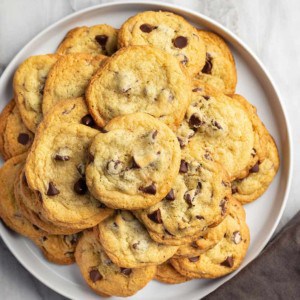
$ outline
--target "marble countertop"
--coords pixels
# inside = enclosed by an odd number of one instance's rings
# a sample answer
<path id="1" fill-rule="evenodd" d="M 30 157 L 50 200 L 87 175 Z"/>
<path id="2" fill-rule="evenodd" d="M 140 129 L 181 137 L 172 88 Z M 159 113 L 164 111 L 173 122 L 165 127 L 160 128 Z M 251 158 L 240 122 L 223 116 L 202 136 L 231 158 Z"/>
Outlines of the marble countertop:
<path id="1" fill-rule="evenodd" d="M 300 201 L 297 196 L 297 190 L 300 185 L 300 154 L 300 145 L 299 141 L 300 137 L 300 98 L 298 90 L 300 82 L 300 40 L 298 31 L 300 27 L 300 1 L 296 0 L 254 0 L 250 1 L 246 0 L 166 0 L 166 1 L 191 8 L 208 16 L 224 25 L 240 37 L 257 55 L 263 62 L 271 74 L 278 86 L 285 104 L 292 129 L 294 144 L 294 169 L 293 180 L 289 199 L 278 229 L 282 227 L 300 208 Z M 0 0 L 0 74 L 18 51 L 32 38 L 43 29 L 68 14 L 90 6 L 114 1 L 104 0 Z M 38 300 L 59 300 L 66 299 L 48 288 L 38 281 L 21 266 L 6 247 L 0 237 L 0 299 L 17 300 L 25 299 Z"/>

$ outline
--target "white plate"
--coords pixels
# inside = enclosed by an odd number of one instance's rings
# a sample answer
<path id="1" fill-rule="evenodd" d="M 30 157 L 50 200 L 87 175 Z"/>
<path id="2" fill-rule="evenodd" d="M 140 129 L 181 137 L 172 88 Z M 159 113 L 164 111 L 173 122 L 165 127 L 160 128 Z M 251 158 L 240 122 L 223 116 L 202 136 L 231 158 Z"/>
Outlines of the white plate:
<path id="1" fill-rule="evenodd" d="M 107 23 L 117 28 L 129 17 L 140 11 L 151 10 L 168 10 L 182 15 L 196 26 L 215 31 L 230 43 L 235 57 L 238 73 L 238 81 L 237 92 L 243 95 L 258 108 L 258 113 L 275 139 L 279 149 L 281 160 L 281 166 L 278 174 L 267 192 L 257 201 L 246 206 L 247 216 L 247 221 L 250 227 L 251 237 L 251 242 L 249 250 L 240 270 L 258 255 L 272 235 L 281 217 L 287 198 L 290 185 L 292 170 L 291 154 L 292 149 L 290 132 L 285 113 L 277 90 L 269 75 L 261 63 L 253 53 L 240 39 L 216 22 L 196 12 L 176 6 L 152 2 L 123 2 L 96 6 L 73 14 L 52 25 L 42 32 L 26 45 L 11 62 L 3 74 L 0 81 L 0 110 L 12 96 L 12 77 L 17 66 L 26 58 L 35 54 L 42 54 L 54 52 L 58 44 L 69 29 L 77 26 Z M 3 239 L 10 250 L 25 268 L 46 285 L 61 294 L 69 298 L 81 300 L 100 299 L 86 285 L 81 277 L 77 266 L 58 266 L 47 262 L 32 243 L 7 229 L 0 222 L 0 232 Z M 195 280 L 179 285 L 170 286 L 153 281 L 145 288 L 130 299 L 163 299 L 198 299 L 208 294 L 237 273 L 215 280 Z"/>

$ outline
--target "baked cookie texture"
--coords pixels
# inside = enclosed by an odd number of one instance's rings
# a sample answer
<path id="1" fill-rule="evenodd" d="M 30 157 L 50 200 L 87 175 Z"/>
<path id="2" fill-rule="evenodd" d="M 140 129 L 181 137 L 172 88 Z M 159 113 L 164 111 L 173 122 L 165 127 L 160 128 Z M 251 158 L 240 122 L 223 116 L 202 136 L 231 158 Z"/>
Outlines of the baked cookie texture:
<path id="1" fill-rule="evenodd" d="M 248 227 L 245 221 L 245 212 L 242 205 L 237 201 L 232 198 L 229 202 L 228 216 L 227 214 L 228 224 L 226 230 L 222 238 L 215 246 L 204 253 L 195 257 L 183 258 L 173 258 L 170 260 L 172 265 L 177 271 L 185 276 L 188 276 L 194 278 L 215 278 L 220 277 L 232 272 L 238 268 L 243 260 L 249 246 L 250 240 L 250 236 Z"/>
<path id="2" fill-rule="evenodd" d="M 26 161 L 25 171 L 26 177 L 29 187 L 37 193 L 40 199 L 39 209 L 46 219 L 57 224 L 63 224 L 64 227 L 82 229 L 94 226 L 112 213 L 112 211 L 104 206 L 97 200 L 92 197 L 87 188 L 85 180 L 85 166 L 87 162 L 87 151 L 92 140 L 98 131 L 81 124 L 71 124 L 66 123 L 49 125 L 45 122 L 40 124 L 35 141 Z"/>
<path id="3" fill-rule="evenodd" d="M 87 53 L 72 53 L 61 57 L 51 69 L 49 73 L 45 84 L 42 105 L 43 114 L 46 114 L 55 103 L 71 98 L 81 97 L 85 94 L 85 90 L 92 76 L 102 65 L 106 57 L 102 55 L 95 56 Z"/>
<path id="4" fill-rule="evenodd" d="M 21 117 L 25 125 L 30 131 L 35 132 L 39 123 L 40 123 L 43 117 L 42 110 L 42 105 L 45 81 L 46 81 L 48 74 L 50 70 L 60 57 L 60 55 L 52 54 L 45 55 L 32 56 L 27 59 L 20 65 L 15 73 L 13 81 L 14 98 L 16 102 L 21 115 Z"/>
<path id="5" fill-rule="evenodd" d="M 101 25 L 90 26 L 92 27 L 85 26 L 74 28 L 70 30 L 64 38 L 56 51 L 56 53 L 63 55 L 74 53 L 88 53 L 92 55 L 98 55 L 100 54 L 110 56 L 117 50 L 117 42 L 118 30 L 106 24 L 99 24 Z"/>
<path id="6" fill-rule="evenodd" d="M 198 30 L 198 33 L 204 42 L 206 50 L 206 60 L 205 64 L 202 69 L 195 77 L 208 84 L 224 93 L 229 95 L 234 94 L 237 82 L 237 73 L 234 59 L 232 54 L 229 48 L 223 39 L 217 35 L 215 33 L 203 30 Z"/>
<path id="7" fill-rule="evenodd" d="M 255 140 L 255 135 L 252 123 L 247 111 L 244 106 L 240 103 L 207 85 L 203 85 L 202 81 L 194 81 L 193 88 L 192 101 L 186 112 L 185 118 L 181 125 L 177 131 L 177 135 L 182 147 L 188 144 L 195 152 L 198 149 L 204 149 L 210 153 L 218 163 L 224 166 L 232 180 L 239 177 L 244 172 L 250 168 Z"/>
<path id="8" fill-rule="evenodd" d="M 175 245 L 181 245 L 195 240 L 206 231 L 209 226 L 213 226 L 221 222 L 226 214 L 227 197 L 231 194 L 229 177 L 222 167 L 217 163 L 202 149 L 198 149 L 198 151 L 192 151 L 187 148 L 182 153 L 180 169 L 174 184 L 164 199 L 156 204 L 147 209 L 139 210 L 135 212 L 138 217 L 145 225 L 153 239 L 160 243 Z"/>
<path id="9" fill-rule="evenodd" d="M 20 172 L 25 163 L 26 155 L 22 155 L 16 156 L 6 161 L 0 170 L 0 181 L 1 185 L 0 194 L 0 216 L 6 225 L 14 231 L 20 234 L 30 238 L 38 238 L 46 234 L 46 233 L 32 223 L 22 215 L 20 208 L 14 194 L 14 183 Z"/>
<path id="10" fill-rule="evenodd" d="M 172 284 L 178 284 L 186 282 L 192 279 L 190 278 L 185 276 L 176 271 L 169 261 L 167 261 L 162 264 L 157 266 L 157 271 L 154 278 L 155 279 L 163 283 Z"/>
<path id="11" fill-rule="evenodd" d="M 190 79 L 186 72 L 183 68 L 173 56 L 161 50 L 148 46 L 132 46 L 121 49 L 114 55 L 106 61 L 105 65 L 99 69 L 92 79 L 86 91 L 86 98 L 89 109 L 97 124 L 102 128 L 109 121 L 118 116 L 138 112 L 145 112 L 159 119 L 171 127 L 176 128 L 184 117 L 185 112 L 190 102 L 191 93 L 188 88 L 191 83 Z"/>
<path id="12" fill-rule="evenodd" d="M 170 12 L 160 11 L 147 11 L 138 14 L 130 18 L 124 23 L 120 29 L 118 37 L 118 42 L 119 48 L 135 45 L 149 45 L 162 50 L 174 56 L 188 71 L 191 76 L 202 70 L 202 69 L 205 64 L 205 46 L 203 41 L 196 29 L 183 18 Z"/>
<path id="13" fill-rule="evenodd" d="M 97 237 L 96 233 L 92 231 L 85 231 L 82 238 L 79 241 L 75 254 L 76 261 L 85 280 L 90 287 L 98 294 L 105 296 L 113 295 L 124 297 L 134 295 L 139 290 L 148 284 L 156 274 L 156 266 L 149 266 L 135 269 L 127 268 L 122 268 L 114 264 L 106 254 Z"/>
<path id="14" fill-rule="evenodd" d="M 31 146 L 34 137 L 33 133 L 28 130 L 25 126 L 21 118 L 20 113 L 16 105 L 14 100 L 11 100 L 6 106 L 2 112 L 0 116 L 0 150 L 4 160 L 8 159 L 21 154 L 27 152 Z"/>
<path id="15" fill-rule="evenodd" d="M 136 209 L 145 208 L 155 204 L 165 197 L 169 191 L 178 172 L 180 163 L 180 151 L 179 144 L 174 133 L 164 124 L 150 115 L 143 113 L 137 113 L 114 118 L 105 128 L 106 133 L 99 133 L 94 137 L 89 150 L 90 161 L 86 169 L 86 179 L 87 185 L 93 196 L 109 207 L 123 209 Z"/>
<path id="16" fill-rule="evenodd" d="M 82 233 L 76 233 L 78 234 L 66 235 L 47 235 L 33 240 L 40 249 L 47 260 L 53 263 L 61 265 L 67 265 L 75 263 L 75 255 L 74 257 L 76 247 L 79 239 Z"/>
<path id="17" fill-rule="evenodd" d="M 139 268 L 148 266 L 161 264 L 173 256 L 179 247 L 175 246 L 163 245 L 152 240 L 144 226 L 133 216 L 133 214 L 127 211 L 117 211 L 115 215 L 102 222 L 98 225 L 99 235 L 100 241 L 106 253 L 115 264 L 121 267 L 130 268 Z"/>

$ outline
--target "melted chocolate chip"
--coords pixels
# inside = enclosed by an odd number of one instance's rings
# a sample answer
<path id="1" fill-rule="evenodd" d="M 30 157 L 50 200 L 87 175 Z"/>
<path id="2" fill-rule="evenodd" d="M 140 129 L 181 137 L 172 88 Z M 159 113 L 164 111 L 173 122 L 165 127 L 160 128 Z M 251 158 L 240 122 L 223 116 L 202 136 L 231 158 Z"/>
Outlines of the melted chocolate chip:
<path id="1" fill-rule="evenodd" d="M 47 191 L 46 195 L 50 196 L 54 196 L 59 194 L 60 192 L 55 186 L 53 182 L 49 182 L 48 190 Z"/>
<path id="2" fill-rule="evenodd" d="M 132 272 L 132 269 L 128 268 L 120 268 L 122 274 L 127 275 L 125 276 L 129 276 Z"/>
<path id="3" fill-rule="evenodd" d="M 194 92 L 198 92 L 202 91 L 202 88 L 196 87 L 198 88 L 195 88 L 191 91 Z"/>
<path id="4" fill-rule="evenodd" d="M 194 114 L 190 117 L 189 122 L 189 126 L 192 128 L 198 128 L 202 125 L 206 123 L 200 119 L 196 114 Z"/>
<path id="5" fill-rule="evenodd" d="M 98 270 L 91 270 L 89 274 L 90 279 L 95 283 L 97 281 L 101 280 L 103 277 Z"/>
<path id="6" fill-rule="evenodd" d="M 211 55 L 208 53 L 206 53 L 206 62 L 202 70 L 202 73 L 209 74 L 211 74 L 212 67 L 212 63 L 211 59 L 212 59 Z"/>
<path id="7" fill-rule="evenodd" d="M 90 127 L 94 127 L 95 125 L 95 123 L 91 115 L 89 114 L 85 115 L 83 118 L 82 116 L 81 122 L 82 124 Z"/>
<path id="8" fill-rule="evenodd" d="M 259 162 L 258 162 L 248 171 L 251 173 L 255 173 L 259 172 Z"/>
<path id="9" fill-rule="evenodd" d="M 88 190 L 87 188 L 86 181 L 82 178 L 80 178 L 74 185 L 74 190 L 78 195 L 82 195 L 86 194 L 87 190 Z"/>
<path id="10" fill-rule="evenodd" d="M 108 36 L 106 35 L 99 35 L 95 36 L 95 40 L 99 43 L 97 44 L 100 44 L 102 48 L 105 48 L 106 42 L 107 44 Z"/>
<path id="11" fill-rule="evenodd" d="M 230 256 L 228 257 L 219 265 L 224 266 L 229 268 L 233 267 L 234 263 L 234 261 L 233 256 Z"/>
<path id="12" fill-rule="evenodd" d="M 17 142 L 23 145 L 26 145 L 29 141 L 30 138 L 28 134 L 26 133 L 20 133 L 17 140 L 19 141 Z"/>
<path id="13" fill-rule="evenodd" d="M 176 37 L 176 38 L 172 40 L 173 44 L 176 48 L 180 48 L 181 49 L 187 46 L 188 40 L 186 37 L 182 36 L 180 36 Z"/>
<path id="14" fill-rule="evenodd" d="M 170 201 L 174 201 L 175 199 L 175 194 L 173 189 L 172 188 L 166 196 L 165 199 Z"/>
<path id="15" fill-rule="evenodd" d="M 182 173 L 187 173 L 188 171 L 188 162 L 184 161 L 186 160 L 181 160 L 180 165 L 180 167 L 179 172 Z"/>
<path id="16" fill-rule="evenodd" d="M 157 26 L 153 26 L 149 24 L 142 24 L 140 27 L 140 29 L 142 32 L 149 33 L 155 29 L 157 29 Z"/>
<path id="17" fill-rule="evenodd" d="M 220 202 L 219 206 L 220 206 L 221 210 L 221 214 L 223 217 L 226 213 L 227 208 L 226 205 L 227 201 L 226 199 L 222 199 Z"/>
<path id="18" fill-rule="evenodd" d="M 141 187 L 140 190 L 145 193 L 148 194 L 155 195 L 156 193 L 156 187 L 154 183 L 153 183 L 150 185 L 145 187 Z"/>
<path id="19" fill-rule="evenodd" d="M 132 157 L 132 163 L 131 168 L 134 169 L 139 169 L 140 167 L 137 162 L 136 162 L 134 157 Z"/>
<path id="20" fill-rule="evenodd" d="M 160 209 L 157 209 L 157 210 L 147 215 L 149 219 L 158 224 L 162 224 L 164 222 L 162 222 Z"/>
<path id="21" fill-rule="evenodd" d="M 64 155 L 62 155 L 56 154 L 54 158 L 56 161 L 66 161 L 70 160 L 70 156 Z"/>
<path id="22" fill-rule="evenodd" d="M 197 257 L 192 257 L 188 258 L 190 262 L 197 262 L 199 260 L 199 256 L 195 256 Z"/>
<path id="23" fill-rule="evenodd" d="M 223 129 L 221 125 L 216 121 L 212 121 L 212 125 L 218 128 L 219 129 Z"/>

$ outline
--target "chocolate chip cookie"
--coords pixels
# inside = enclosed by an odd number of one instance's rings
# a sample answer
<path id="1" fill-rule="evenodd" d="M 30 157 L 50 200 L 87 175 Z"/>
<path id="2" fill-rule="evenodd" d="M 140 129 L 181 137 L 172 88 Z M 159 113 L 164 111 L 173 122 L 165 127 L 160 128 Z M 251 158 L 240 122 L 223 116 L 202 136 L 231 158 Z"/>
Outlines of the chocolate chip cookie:
<path id="1" fill-rule="evenodd" d="M 37 193 L 40 200 L 40 210 L 45 219 L 58 225 L 62 224 L 65 227 L 69 227 L 73 229 L 83 229 L 94 226 L 112 213 L 111 209 L 108 209 L 91 195 L 87 188 L 85 177 L 85 168 L 87 161 L 87 150 L 98 131 L 84 125 L 63 123 L 60 124 L 54 123 L 52 125 L 42 122 L 39 127 L 35 141 L 26 161 L 25 172 L 28 186 Z"/>
<path id="2" fill-rule="evenodd" d="M 136 113 L 115 118 L 105 127 L 106 133 L 98 133 L 93 140 L 89 151 L 90 161 L 86 169 L 87 186 L 94 196 L 109 207 L 114 208 L 127 209 L 131 210 L 136 209 L 145 208 L 155 204 L 165 197 L 171 188 L 179 169 L 180 161 L 180 151 L 179 144 L 174 133 L 164 124 L 150 115 L 143 113 Z"/>
<path id="3" fill-rule="evenodd" d="M 206 83 L 226 94 L 234 94 L 237 82 L 237 74 L 234 59 L 232 54 L 229 48 L 223 39 L 219 36 L 212 32 L 207 31 L 203 30 L 198 30 L 198 33 L 204 42 L 206 49 L 206 61 L 200 73 L 198 73 L 195 77 Z"/>
<path id="4" fill-rule="evenodd" d="M 65 99 L 80 97 L 84 95 L 87 86 L 92 76 L 101 65 L 106 57 L 102 55 L 95 56 L 85 53 L 73 53 L 61 57 L 53 67 L 48 74 L 44 89 L 43 101 L 42 108 L 43 114 L 46 114 L 54 104 Z"/>
<path id="5" fill-rule="evenodd" d="M 128 268 L 139 268 L 147 266 L 156 265 L 163 263 L 175 254 L 178 248 L 177 246 L 172 246 L 160 244 L 152 240 L 144 226 L 128 211 L 117 211 L 115 215 L 102 222 L 98 225 L 99 235 L 100 241 L 106 253 L 115 264 L 121 267 Z"/>
<path id="6" fill-rule="evenodd" d="M 243 207 L 238 201 L 231 199 L 229 203 L 229 211 L 227 217 L 230 221 L 222 238 L 215 246 L 204 253 L 194 257 L 184 258 L 173 258 L 170 260 L 172 265 L 177 271 L 185 276 L 188 276 L 194 278 L 217 278 L 229 274 L 238 268 L 242 262 L 246 254 L 250 240 L 249 230 L 245 220 L 245 213 Z"/>
<path id="7" fill-rule="evenodd" d="M 252 156 L 255 140 L 255 135 L 251 119 L 246 109 L 241 103 L 206 85 L 199 81 L 195 81 L 193 87 L 193 99 L 186 113 L 185 119 L 178 130 L 177 135 L 182 147 L 189 143 L 190 147 L 197 151 L 197 149 L 204 149 L 211 153 L 216 161 L 223 165 L 232 180 L 240 176 L 246 170 L 248 170 L 252 160 Z"/>
<path id="8" fill-rule="evenodd" d="M 175 245 L 182 245 L 197 239 L 208 227 L 219 223 L 226 216 L 226 202 L 227 196 L 231 194 L 229 178 L 227 174 L 222 167 L 214 161 L 212 157 L 208 157 L 206 152 L 201 149 L 193 152 L 187 148 L 182 153 L 181 162 L 179 172 L 174 184 L 163 200 L 147 209 L 139 210 L 135 212 L 139 219 L 144 223 L 153 239 L 161 243 Z"/>
<path id="9" fill-rule="evenodd" d="M 28 151 L 31 146 L 34 137 L 33 133 L 28 130 L 25 126 L 21 118 L 20 113 L 16 105 L 14 100 L 11 100 L 2 113 L 0 117 L 1 141 L 0 144 L 1 153 L 4 159 L 6 160 L 14 156 L 19 155 Z"/>
<path id="10" fill-rule="evenodd" d="M 51 54 L 44 55 L 32 56 L 25 60 L 18 68 L 14 76 L 13 82 L 14 96 L 23 121 L 26 126 L 30 131 L 35 132 L 38 125 L 41 121 L 43 116 L 42 111 L 42 104 L 45 81 L 50 70 L 60 57 L 59 55 Z"/>
<path id="11" fill-rule="evenodd" d="M 171 127 L 176 128 L 184 117 L 185 112 L 191 100 L 190 79 L 186 72 L 173 56 L 161 50 L 148 46 L 132 46 L 120 50 L 114 55 L 106 61 L 104 67 L 99 70 L 92 79 L 86 91 L 86 97 L 89 109 L 97 124 L 102 127 L 109 121 L 115 117 L 122 115 L 138 112 L 145 112 L 159 119 Z"/>
<path id="12" fill-rule="evenodd" d="M 160 11 L 147 11 L 138 14 L 128 19 L 122 26 L 119 32 L 118 39 L 119 47 L 125 47 L 133 45 L 149 45 L 160 49 L 174 56 L 188 71 L 191 76 L 202 70 L 205 63 L 205 47 L 202 39 L 195 28 L 184 19 L 177 15 L 170 12 Z"/>
<path id="13" fill-rule="evenodd" d="M 117 49 L 117 40 L 118 30 L 106 24 L 100 24 L 89 27 L 85 26 L 75 28 L 69 31 L 59 46 L 56 52 L 59 54 L 64 55 L 72 53 L 88 53 L 93 55 L 97 55 L 101 54 L 111 56 Z"/>
<path id="14" fill-rule="evenodd" d="M 150 266 L 134 269 L 120 267 L 114 264 L 106 254 L 98 239 L 97 235 L 92 231 L 85 231 L 76 248 L 75 257 L 83 277 L 89 286 L 98 294 L 105 296 L 114 295 L 123 297 L 130 296 L 134 294 L 145 286 L 152 280 L 156 272 L 156 266 Z"/>

